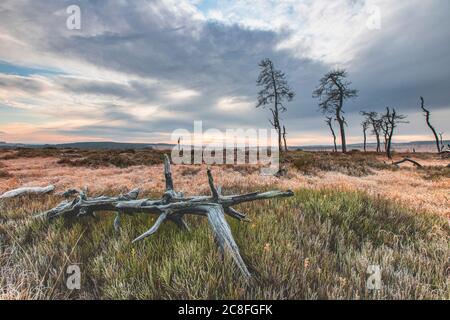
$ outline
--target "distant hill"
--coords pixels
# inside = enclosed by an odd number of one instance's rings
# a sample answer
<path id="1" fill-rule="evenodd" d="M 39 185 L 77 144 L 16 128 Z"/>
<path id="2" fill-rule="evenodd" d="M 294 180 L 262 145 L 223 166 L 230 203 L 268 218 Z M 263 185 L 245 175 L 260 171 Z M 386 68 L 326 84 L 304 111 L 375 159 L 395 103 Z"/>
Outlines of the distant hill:
<path id="1" fill-rule="evenodd" d="M 394 143 L 392 145 L 393 150 L 405 152 L 414 150 L 418 152 L 436 152 L 436 146 L 435 141 L 412 141 L 414 142 Z M 334 147 L 331 145 L 317 145 L 315 146 L 300 146 L 290 147 L 290 149 L 301 149 L 307 151 L 331 151 Z M 351 150 L 353 149 L 358 150 L 363 150 L 363 146 L 362 142 L 357 144 L 348 144 L 346 149 Z M 376 149 L 376 143 L 366 143 L 367 150 L 372 151 Z M 444 146 L 450 144 L 450 140 L 444 140 Z M 384 148 L 383 142 L 381 145 L 382 149 Z M 339 150 L 339 144 L 338 147 Z"/>
<path id="2" fill-rule="evenodd" d="M 25 148 L 46 148 L 50 147 L 57 148 L 66 148 L 89 149 L 142 149 L 147 148 L 162 149 L 166 149 L 174 147 L 170 144 L 159 143 L 155 144 L 147 143 L 130 143 L 108 142 L 74 142 L 76 143 L 54 144 L 14 144 L 6 143 L 0 144 L 0 148 L 22 147 Z"/>
<path id="3" fill-rule="evenodd" d="M 80 142 L 60 144 L 18 144 L 2 142 L 0 144 L 0 148 L 15 148 L 19 147 L 26 148 L 46 148 L 50 147 L 55 148 L 66 148 L 89 149 L 142 149 L 146 148 L 161 149 L 171 149 L 176 145 L 163 143 L 131 143 L 109 142 Z M 435 141 L 412 141 L 414 142 L 400 143 L 393 143 L 392 147 L 393 150 L 402 151 L 433 152 L 436 150 Z M 292 150 L 299 149 L 307 151 L 331 151 L 334 147 L 331 145 L 314 145 L 312 146 L 291 146 L 288 148 Z M 347 145 L 348 150 L 356 149 L 361 150 L 363 149 L 363 143 L 351 144 Z M 375 150 L 377 144 L 373 143 L 367 143 L 367 150 Z M 445 140 L 444 143 L 446 145 L 450 144 L 450 140 Z"/>

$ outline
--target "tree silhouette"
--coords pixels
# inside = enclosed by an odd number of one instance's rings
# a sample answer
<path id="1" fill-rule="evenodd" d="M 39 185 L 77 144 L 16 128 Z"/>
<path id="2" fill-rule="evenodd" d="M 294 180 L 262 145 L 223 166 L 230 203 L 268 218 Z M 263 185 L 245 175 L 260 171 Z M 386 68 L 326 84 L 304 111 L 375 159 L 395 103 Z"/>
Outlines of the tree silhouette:
<path id="1" fill-rule="evenodd" d="M 388 158 L 392 160 L 391 148 L 392 142 L 392 138 L 394 133 L 394 129 L 396 128 L 398 124 L 403 123 L 407 123 L 409 122 L 403 120 L 406 119 L 406 116 L 397 113 L 394 107 L 391 112 L 389 107 L 386 108 L 386 113 L 384 116 L 386 120 L 386 123 L 388 131 L 388 135 L 386 147 L 386 153 Z"/>
<path id="2" fill-rule="evenodd" d="M 282 152 L 282 129 L 280 121 L 280 114 L 287 110 L 284 104 L 285 101 L 290 101 L 294 98 L 295 94 L 290 88 L 285 75 L 282 71 L 275 69 L 273 63 L 270 59 L 267 58 L 262 60 L 259 64 L 261 70 L 256 85 L 263 88 L 258 93 L 258 102 L 256 107 L 268 107 L 272 114 L 272 120 L 270 120 L 271 125 L 277 130 L 278 136 L 278 144 L 280 155 Z"/>
<path id="3" fill-rule="evenodd" d="M 389 133 L 390 129 L 389 128 L 390 126 L 389 119 L 388 119 L 386 114 L 384 114 L 378 119 L 380 128 L 384 138 L 384 149 L 385 153 L 387 150 L 387 146 L 389 137 Z"/>
<path id="4" fill-rule="evenodd" d="M 364 152 L 366 152 L 367 136 L 367 129 L 369 128 L 370 124 L 371 123 L 367 120 L 369 119 L 365 119 L 361 124 L 363 131 L 364 142 L 363 145 Z"/>
<path id="5" fill-rule="evenodd" d="M 286 130 L 284 124 L 283 127 L 283 132 L 282 134 L 284 142 L 284 147 L 286 153 L 288 150 L 286 139 L 286 134 L 287 136 Z"/>
<path id="6" fill-rule="evenodd" d="M 377 144 L 376 148 L 376 152 L 381 152 L 380 140 L 381 124 L 381 120 L 377 112 L 370 112 L 362 111 L 359 113 L 364 116 L 366 120 L 372 127 L 372 134 L 375 135 Z"/>
<path id="7" fill-rule="evenodd" d="M 336 137 L 332 124 L 333 118 L 329 116 L 327 116 L 325 121 L 330 129 L 331 132 L 333 137 L 334 147 L 334 152 L 338 152 L 337 151 Z"/>
<path id="8" fill-rule="evenodd" d="M 351 82 L 346 80 L 347 76 L 347 72 L 344 70 L 334 70 L 321 77 L 319 85 L 313 93 L 313 97 L 319 99 L 319 106 L 323 114 L 332 114 L 338 122 L 340 128 L 342 152 L 346 153 L 347 149 L 346 145 L 345 128 L 346 122 L 343 116 L 344 112 L 343 107 L 346 99 L 357 97 L 358 91 L 354 89 L 350 89 Z"/>
<path id="9" fill-rule="evenodd" d="M 438 152 L 439 154 L 442 150 L 441 145 L 437 134 L 436 131 L 430 122 L 430 111 L 425 108 L 424 104 L 424 98 L 422 97 L 420 97 L 421 103 L 421 108 L 424 112 L 425 118 L 426 116 L 426 121 L 429 128 L 430 128 L 434 135 Z"/>

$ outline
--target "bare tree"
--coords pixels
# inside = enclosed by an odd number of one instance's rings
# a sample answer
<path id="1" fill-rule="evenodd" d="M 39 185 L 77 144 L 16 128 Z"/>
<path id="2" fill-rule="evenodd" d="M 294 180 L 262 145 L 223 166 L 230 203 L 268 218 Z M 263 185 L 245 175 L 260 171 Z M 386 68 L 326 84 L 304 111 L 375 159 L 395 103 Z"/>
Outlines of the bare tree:
<path id="1" fill-rule="evenodd" d="M 388 141 L 389 137 L 389 133 L 390 129 L 389 130 L 390 125 L 389 120 L 386 113 L 378 119 L 379 125 L 379 129 L 380 127 L 382 134 L 383 132 L 384 144 L 384 150 L 386 153 L 387 149 Z"/>
<path id="2" fill-rule="evenodd" d="M 331 133 L 332 133 L 334 145 L 334 152 L 338 152 L 337 151 L 336 137 L 332 124 L 333 118 L 329 116 L 327 116 L 325 121 L 330 129 Z"/>
<path id="3" fill-rule="evenodd" d="M 367 150 L 366 148 L 367 142 L 367 129 L 369 128 L 370 124 L 369 120 L 367 119 L 365 119 L 361 124 L 363 131 L 364 142 L 363 145 L 364 152 L 368 151 Z"/>
<path id="4" fill-rule="evenodd" d="M 407 123 L 409 122 L 403 120 L 406 119 L 406 116 L 397 113 L 394 107 L 391 112 L 390 107 L 387 107 L 385 116 L 388 129 L 388 135 L 386 147 L 386 153 L 388 158 L 391 159 L 392 157 L 391 151 L 392 139 L 394 133 L 394 129 L 396 128 L 398 124 L 403 123 Z"/>
<path id="5" fill-rule="evenodd" d="M 287 136 L 285 127 L 283 124 L 283 130 L 282 137 L 283 135 L 284 147 L 286 153 L 288 151 L 286 139 L 286 134 Z"/>
<path id="6" fill-rule="evenodd" d="M 376 148 L 376 152 L 381 152 L 380 142 L 381 122 L 381 121 L 377 112 L 371 112 L 361 111 L 361 114 L 366 117 L 365 118 L 368 123 L 372 126 L 372 134 L 375 135 L 377 144 Z"/>
<path id="7" fill-rule="evenodd" d="M 430 111 L 425 108 L 424 104 L 424 98 L 422 97 L 420 97 L 421 103 L 421 108 L 424 112 L 426 119 L 427 124 L 429 128 L 430 128 L 434 135 L 438 152 L 439 153 L 441 152 L 441 148 L 438 136 L 435 129 L 434 128 L 431 124 L 430 121 Z"/>
<path id="8" fill-rule="evenodd" d="M 271 125 L 278 131 L 278 144 L 280 155 L 282 152 L 282 129 L 280 121 L 280 114 L 287 110 L 284 104 L 284 101 L 290 101 L 294 98 L 295 94 L 290 88 L 285 75 L 282 71 L 275 69 L 271 60 L 267 58 L 258 63 L 261 70 L 260 74 L 257 80 L 257 86 L 263 87 L 258 93 L 258 102 L 256 107 L 264 107 L 268 106 L 272 114 L 272 120 L 270 120 Z"/>
<path id="9" fill-rule="evenodd" d="M 357 97 L 358 90 L 350 89 L 351 82 L 346 80 L 347 74 L 345 70 L 333 70 L 322 77 L 320 81 L 319 85 L 313 93 L 313 97 L 319 99 L 319 106 L 323 114 L 332 114 L 335 118 L 339 125 L 340 129 L 342 152 L 346 153 L 347 149 L 346 147 L 345 126 L 346 124 L 343 115 L 344 111 L 343 110 L 344 103 L 346 99 Z"/>

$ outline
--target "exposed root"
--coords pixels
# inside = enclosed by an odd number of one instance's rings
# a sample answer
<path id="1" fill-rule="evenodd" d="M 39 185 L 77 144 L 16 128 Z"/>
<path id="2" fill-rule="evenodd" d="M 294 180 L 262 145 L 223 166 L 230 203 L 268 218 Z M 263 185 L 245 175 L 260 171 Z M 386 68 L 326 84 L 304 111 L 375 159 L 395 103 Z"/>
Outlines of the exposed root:
<path id="1" fill-rule="evenodd" d="M 392 163 L 392 164 L 397 166 L 402 163 L 407 162 L 413 163 L 416 166 L 420 168 L 423 167 L 421 164 L 416 161 L 413 160 L 409 158 L 405 158 L 399 161 L 395 162 Z"/>
<path id="2" fill-rule="evenodd" d="M 92 198 L 88 197 L 85 191 L 69 190 L 68 194 L 78 193 L 78 197 L 71 201 L 65 200 L 54 208 L 40 215 L 50 220 L 59 217 L 69 217 L 92 216 L 99 211 L 117 211 L 114 221 L 114 228 L 119 232 L 121 218 L 124 214 L 128 215 L 141 214 L 157 214 L 158 218 L 153 226 L 133 241 L 133 243 L 144 239 L 155 233 L 164 221 L 168 220 L 174 223 L 183 230 L 189 230 L 183 217 L 187 214 L 206 216 L 214 233 L 214 237 L 222 252 L 228 252 L 246 279 L 251 276 L 241 256 L 237 245 L 233 237 L 229 226 L 225 218 L 225 214 L 240 221 L 250 221 L 245 215 L 232 208 L 232 206 L 245 202 L 282 197 L 294 196 L 292 191 L 271 191 L 262 193 L 258 192 L 240 195 L 225 196 L 221 195 L 221 188 L 216 188 L 211 172 L 207 169 L 208 181 L 212 196 L 202 196 L 186 197 L 181 193 L 175 191 L 171 171 L 169 158 L 165 154 L 164 171 L 166 183 L 166 190 L 161 199 L 154 200 L 150 199 L 137 199 L 140 191 L 136 189 L 127 194 L 116 197 L 108 197 L 104 196 Z"/>

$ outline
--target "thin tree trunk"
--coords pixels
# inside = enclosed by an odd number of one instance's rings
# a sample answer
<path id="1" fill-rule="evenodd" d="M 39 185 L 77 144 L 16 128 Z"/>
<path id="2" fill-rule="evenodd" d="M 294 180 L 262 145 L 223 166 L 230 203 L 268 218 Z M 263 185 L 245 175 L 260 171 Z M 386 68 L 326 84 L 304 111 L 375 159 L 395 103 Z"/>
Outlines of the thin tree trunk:
<path id="1" fill-rule="evenodd" d="M 380 148 L 380 138 L 379 133 L 376 127 L 375 123 L 372 123 L 373 127 L 373 130 L 375 134 L 376 138 L 377 145 L 376 150 L 377 153 L 381 151 Z"/>
<path id="2" fill-rule="evenodd" d="M 421 107 L 424 112 L 425 112 L 426 120 L 428 126 L 432 131 L 434 135 L 438 152 L 439 154 L 441 151 L 441 149 L 438 136 L 433 126 L 431 125 L 430 120 L 430 111 L 424 108 L 424 98 L 422 97 L 420 97 L 421 101 Z"/>
<path id="3" fill-rule="evenodd" d="M 337 152 L 336 135 L 335 133 L 331 122 L 331 118 L 328 119 L 330 119 L 327 123 L 329 127 L 333 137 L 334 148 L 334 152 Z"/>
<path id="4" fill-rule="evenodd" d="M 341 133 L 342 148 L 342 152 L 345 153 L 347 152 L 346 141 L 344 125 L 343 121 L 339 122 Z"/>
<path id="5" fill-rule="evenodd" d="M 273 75 L 273 67 L 271 63 L 270 68 L 271 66 L 271 72 L 273 84 L 274 92 L 274 107 L 275 105 L 274 111 L 275 109 L 274 114 L 276 118 L 274 121 L 278 131 L 278 144 L 279 154 L 281 157 L 282 151 L 282 136 L 280 124 L 279 119 L 278 99 L 278 94 L 277 85 L 275 79 Z"/>
<path id="6" fill-rule="evenodd" d="M 376 134 L 377 144 L 377 151 L 378 153 L 381 152 L 381 144 L 379 134 Z"/>
<path id="7" fill-rule="evenodd" d="M 386 153 L 388 158 L 391 159 L 392 159 L 391 150 L 391 143 L 394 130 L 394 127 L 392 127 L 392 128 L 389 135 L 386 146 Z"/>
<path id="8" fill-rule="evenodd" d="M 341 139 L 342 152 L 345 153 L 347 152 L 346 142 L 345 131 L 345 124 L 344 120 L 341 115 L 342 105 L 343 107 L 343 100 L 342 93 L 340 99 L 340 104 L 336 111 L 336 117 L 338 121 L 340 127 Z"/>
<path id="9" fill-rule="evenodd" d="M 364 128 L 363 132 L 364 138 L 364 152 L 366 152 L 366 144 L 367 140 L 366 131 Z"/>
<path id="10" fill-rule="evenodd" d="M 339 111 L 337 114 L 337 120 L 340 128 L 341 140 L 341 144 L 342 152 L 345 153 L 347 152 L 346 144 L 345 131 L 345 125 L 344 121 L 341 117 Z"/>
<path id="11" fill-rule="evenodd" d="M 388 128 L 387 127 L 388 133 L 386 147 L 386 153 L 388 158 L 391 159 L 392 159 L 391 150 L 391 145 L 392 139 L 396 125 L 395 123 L 396 119 L 396 113 L 395 109 L 392 110 L 392 114 L 391 115 L 388 108 L 387 110 L 387 115 L 389 124 L 387 124 Z"/>
<path id="12" fill-rule="evenodd" d="M 286 132 L 284 124 L 283 127 L 283 133 L 284 147 L 286 153 L 288 150 L 286 140 Z"/>
<path id="13" fill-rule="evenodd" d="M 278 141 L 279 153 L 281 157 L 282 151 L 282 134 L 280 126 L 278 129 Z"/>

